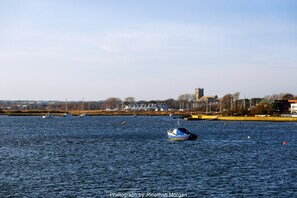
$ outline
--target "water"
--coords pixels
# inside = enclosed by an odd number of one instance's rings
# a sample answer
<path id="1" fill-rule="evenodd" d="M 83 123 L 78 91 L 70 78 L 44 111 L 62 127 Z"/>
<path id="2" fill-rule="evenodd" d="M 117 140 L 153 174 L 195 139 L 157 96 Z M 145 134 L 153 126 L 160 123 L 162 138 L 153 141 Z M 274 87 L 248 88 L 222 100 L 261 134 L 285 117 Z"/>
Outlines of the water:
<path id="1" fill-rule="evenodd" d="M 39 117 L 10 117 L 0 116 L 0 197 L 115 197 L 119 196 L 134 197 L 164 197 L 168 196 L 209 197 L 256 197 L 260 196 L 271 197 L 297 197 L 297 123 L 238 122 L 195 121 L 181 122 L 182 126 L 198 135 L 198 140 L 174 142 L 166 140 L 166 129 L 176 126 L 176 120 L 166 117 L 105 117 L 67 118 L 57 117 L 53 119 L 43 119 Z M 283 145 L 283 141 L 287 141 L 287 145 Z"/>

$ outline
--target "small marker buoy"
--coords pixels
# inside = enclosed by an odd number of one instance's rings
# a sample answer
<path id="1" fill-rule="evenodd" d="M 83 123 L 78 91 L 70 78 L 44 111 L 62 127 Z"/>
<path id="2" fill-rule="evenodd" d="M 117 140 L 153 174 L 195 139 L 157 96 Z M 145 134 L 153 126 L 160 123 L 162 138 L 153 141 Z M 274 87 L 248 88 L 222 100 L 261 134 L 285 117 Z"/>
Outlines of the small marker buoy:
<path id="1" fill-rule="evenodd" d="M 285 141 L 283 141 L 283 145 L 287 145 L 287 142 Z"/>
<path id="2" fill-rule="evenodd" d="M 252 137 L 248 136 L 246 137 L 249 139 Z"/>

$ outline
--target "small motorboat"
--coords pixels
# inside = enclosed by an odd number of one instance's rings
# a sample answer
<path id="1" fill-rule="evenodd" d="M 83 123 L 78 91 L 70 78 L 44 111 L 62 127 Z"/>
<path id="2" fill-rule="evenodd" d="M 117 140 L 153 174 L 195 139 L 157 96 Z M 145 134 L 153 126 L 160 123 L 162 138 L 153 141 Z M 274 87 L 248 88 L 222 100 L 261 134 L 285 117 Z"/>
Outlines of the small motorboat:
<path id="1" fill-rule="evenodd" d="M 45 114 L 47 115 L 41 116 L 44 118 L 54 118 L 54 115 L 50 113 Z"/>
<path id="2" fill-rule="evenodd" d="M 82 113 L 84 114 L 80 114 L 79 117 L 80 118 L 82 118 L 88 116 L 88 113 Z"/>
<path id="3" fill-rule="evenodd" d="M 65 113 L 61 116 L 64 117 L 72 117 L 72 115 L 71 114 L 67 112 L 68 113 Z"/>
<path id="4" fill-rule="evenodd" d="M 187 129 L 181 127 L 177 127 L 179 128 L 169 129 L 167 132 L 167 138 L 170 140 L 193 140 L 197 139 L 197 135 L 194 134 L 189 132 Z"/>

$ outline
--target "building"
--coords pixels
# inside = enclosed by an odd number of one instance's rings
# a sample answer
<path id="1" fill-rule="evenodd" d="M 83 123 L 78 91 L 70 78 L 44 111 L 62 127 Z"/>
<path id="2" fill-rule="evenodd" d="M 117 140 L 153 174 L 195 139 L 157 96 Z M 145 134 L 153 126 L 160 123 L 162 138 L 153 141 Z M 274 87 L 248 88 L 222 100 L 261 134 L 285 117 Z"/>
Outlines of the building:
<path id="1" fill-rule="evenodd" d="M 125 106 L 124 110 L 129 111 L 165 111 L 169 108 L 168 107 L 165 103 L 155 103 L 157 104 L 153 103 L 149 103 L 147 104 L 130 104 L 126 106 Z"/>
<path id="2" fill-rule="evenodd" d="M 195 88 L 194 100 L 193 107 L 194 109 L 198 109 L 200 105 L 199 104 L 199 99 L 203 97 L 204 95 L 204 88 Z"/>
<path id="3" fill-rule="evenodd" d="M 290 110 L 291 114 L 297 114 L 297 100 L 288 100 L 288 101 L 290 104 Z"/>
<path id="4" fill-rule="evenodd" d="M 204 88 L 195 88 L 195 95 L 194 102 L 198 102 L 199 99 L 204 96 Z"/>
<path id="5" fill-rule="evenodd" d="M 195 88 L 195 92 L 194 99 L 193 107 L 195 110 L 202 111 L 208 113 L 212 111 L 213 110 L 217 111 L 219 110 L 219 106 L 220 100 L 217 95 L 213 96 L 204 96 L 204 88 Z"/>
<path id="6" fill-rule="evenodd" d="M 217 95 L 213 96 L 204 96 L 199 99 L 198 102 L 211 103 L 218 102 L 219 100 Z"/>

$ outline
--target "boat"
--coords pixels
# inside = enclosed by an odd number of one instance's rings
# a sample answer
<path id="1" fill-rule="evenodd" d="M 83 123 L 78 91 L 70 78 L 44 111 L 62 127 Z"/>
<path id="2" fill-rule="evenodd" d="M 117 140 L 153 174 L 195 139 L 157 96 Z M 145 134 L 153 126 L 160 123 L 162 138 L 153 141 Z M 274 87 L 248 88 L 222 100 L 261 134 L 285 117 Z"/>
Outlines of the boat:
<path id="1" fill-rule="evenodd" d="M 80 118 L 88 116 L 88 113 L 84 113 L 82 114 L 79 115 Z"/>
<path id="2" fill-rule="evenodd" d="M 198 120 L 196 121 L 202 120 L 215 121 L 219 121 L 219 116 L 217 115 L 190 115 L 189 117 L 185 117 L 184 120 L 190 121 L 193 120 Z"/>
<path id="3" fill-rule="evenodd" d="M 170 114 L 170 118 L 171 117 L 174 119 L 183 119 L 184 116 L 180 115 L 176 115 Z"/>
<path id="4" fill-rule="evenodd" d="M 47 114 L 42 116 L 42 118 L 54 118 L 54 116 L 51 112 L 50 114 L 51 106 L 51 102 L 49 101 L 48 109 L 48 113 Z"/>
<path id="5" fill-rule="evenodd" d="M 65 113 L 61 116 L 64 117 L 71 117 L 73 116 L 69 113 Z"/>
<path id="6" fill-rule="evenodd" d="M 176 128 L 167 130 L 167 138 L 170 140 L 193 140 L 197 139 L 197 135 L 194 134 L 189 132 L 187 129 L 180 127 Z"/>
<path id="7" fill-rule="evenodd" d="M 54 115 L 50 113 L 45 114 L 47 115 L 41 116 L 44 118 L 54 118 Z"/>
<path id="8" fill-rule="evenodd" d="M 81 114 L 80 113 L 79 118 L 83 118 L 84 117 L 89 116 L 87 112 Z M 81 106 L 81 110 L 84 111 L 84 106 L 85 106 L 84 102 L 84 98 L 83 98 Z"/>
<path id="9" fill-rule="evenodd" d="M 72 117 L 72 116 L 68 111 L 68 102 L 66 98 L 66 106 L 65 110 L 66 108 L 66 113 L 63 114 L 62 117 Z"/>

